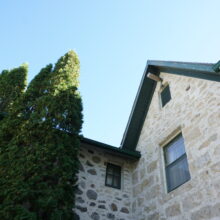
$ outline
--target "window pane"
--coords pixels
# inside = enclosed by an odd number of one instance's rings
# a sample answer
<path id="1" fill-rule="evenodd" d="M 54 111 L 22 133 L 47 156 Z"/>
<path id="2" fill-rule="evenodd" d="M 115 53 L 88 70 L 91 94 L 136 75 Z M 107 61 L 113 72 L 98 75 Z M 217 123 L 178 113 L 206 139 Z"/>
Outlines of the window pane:
<path id="1" fill-rule="evenodd" d="M 116 176 L 120 176 L 121 170 L 121 168 L 119 167 L 115 167 L 114 170 L 114 175 Z"/>
<path id="2" fill-rule="evenodd" d="M 165 148 L 165 160 L 167 165 L 168 165 L 180 157 L 185 153 L 185 150 L 184 143 L 182 135 L 178 137 Z"/>
<path id="3" fill-rule="evenodd" d="M 121 181 L 121 167 L 113 164 L 108 163 L 107 165 L 106 174 L 106 179 L 105 183 L 108 187 L 109 186 L 116 188 L 120 188 L 121 186 L 120 187 Z"/>
<path id="4" fill-rule="evenodd" d="M 161 93 L 161 94 L 162 108 L 164 106 L 170 101 L 171 97 L 169 86 L 166 86 Z"/>
<path id="5" fill-rule="evenodd" d="M 109 174 L 113 174 L 113 167 L 110 165 L 108 165 L 107 170 L 108 175 Z"/>
<path id="6" fill-rule="evenodd" d="M 108 185 L 112 185 L 113 183 L 113 176 L 111 175 L 107 175 L 106 180 L 106 184 Z"/>
<path id="7" fill-rule="evenodd" d="M 120 188 L 120 178 L 118 177 L 114 177 L 113 184 L 114 187 L 119 188 Z"/>
<path id="8" fill-rule="evenodd" d="M 186 155 L 184 157 L 173 164 L 167 167 L 167 177 L 168 187 L 168 191 L 170 191 L 190 179 L 190 177 L 187 160 Z"/>

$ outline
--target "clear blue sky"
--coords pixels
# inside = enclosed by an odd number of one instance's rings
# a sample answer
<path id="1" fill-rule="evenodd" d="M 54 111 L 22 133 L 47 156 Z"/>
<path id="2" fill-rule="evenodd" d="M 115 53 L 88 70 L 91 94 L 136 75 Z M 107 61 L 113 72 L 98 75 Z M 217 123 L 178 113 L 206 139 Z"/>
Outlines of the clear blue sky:
<path id="1" fill-rule="evenodd" d="M 182 1 L 172 0 L 111 0 L 107 1 L 101 0 L 81 0 L 77 1 L 71 0 L 40 0 L 34 1 L 26 0 L 12 1 L 1 1 L 0 14 L 0 25 L 1 29 L 0 40 L 0 70 L 16 67 L 25 62 L 29 62 L 29 82 L 47 63 L 55 63 L 59 57 L 72 48 L 78 53 L 81 64 L 80 90 L 82 95 L 84 107 L 84 116 L 83 135 L 89 138 L 113 145 L 119 146 L 146 63 L 148 59 L 181 61 L 216 62 L 220 59 L 220 30 L 219 26 L 220 18 L 220 0 L 186 0 Z"/>

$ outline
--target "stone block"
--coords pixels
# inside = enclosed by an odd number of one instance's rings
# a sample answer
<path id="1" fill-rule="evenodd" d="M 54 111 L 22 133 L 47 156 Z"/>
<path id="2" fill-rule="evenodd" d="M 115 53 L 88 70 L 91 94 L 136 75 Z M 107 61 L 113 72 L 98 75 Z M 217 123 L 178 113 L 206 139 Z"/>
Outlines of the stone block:
<path id="1" fill-rule="evenodd" d="M 87 212 L 87 207 L 77 206 L 76 205 L 76 209 L 80 210 L 82 212 Z"/>
<path id="2" fill-rule="evenodd" d="M 133 188 L 133 195 L 136 196 L 141 193 L 141 184 L 138 185 Z"/>
<path id="3" fill-rule="evenodd" d="M 147 220 L 159 220 L 159 214 L 160 213 L 156 212 L 152 214 L 150 214 L 147 218 Z"/>
<path id="4" fill-rule="evenodd" d="M 219 202 L 213 206 L 213 215 L 216 217 L 220 217 L 220 202 Z"/>
<path id="5" fill-rule="evenodd" d="M 132 176 L 132 181 L 135 186 L 136 182 L 137 184 L 139 180 L 138 177 L 138 171 L 135 171 Z"/>
<path id="6" fill-rule="evenodd" d="M 148 189 L 148 190 L 145 195 L 145 198 L 147 201 L 153 199 L 157 198 L 157 197 L 159 194 L 160 190 L 160 186 L 158 185 L 156 185 L 152 187 Z"/>
<path id="7" fill-rule="evenodd" d="M 101 158 L 97 156 L 93 156 L 92 159 L 93 162 L 96 163 L 100 163 L 101 162 Z"/>
<path id="8" fill-rule="evenodd" d="M 122 207 L 120 211 L 121 212 L 128 214 L 129 212 L 129 211 L 126 207 Z"/>
<path id="9" fill-rule="evenodd" d="M 197 193 L 190 194 L 184 198 L 182 202 L 183 210 L 184 211 L 188 212 L 189 211 L 194 208 L 200 205 L 203 200 L 202 201 L 203 197 L 201 192 L 195 192 Z"/>
<path id="10" fill-rule="evenodd" d="M 98 213 L 97 212 L 93 212 L 91 216 L 91 219 L 94 220 L 100 220 L 100 217 Z"/>
<path id="11" fill-rule="evenodd" d="M 147 167 L 147 172 L 150 173 L 154 171 L 157 167 L 157 161 L 154 161 L 150 163 Z"/>
<path id="12" fill-rule="evenodd" d="M 113 202 L 110 206 L 111 210 L 114 212 L 116 212 L 118 209 L 117 205 L 114 203 Z"/>
<path id="13" fill-rule="evenodd" d="M 219 176 L 220 174 L 220 161 L 211 166 L 211 171 L 214 176 Z"/>
<path id="14" fill-rule="evenodd" d="M 214 215 L 213 210 L 211 206 L 207 205 L 208 206 L 203 207 L 198 210 L 193 212 L 191 216 L 191 220 L 207 220 L 211 219 Z"/>
<path id="15" fill-rule="evenodd" d="M 165 209 L 166 213 L 167 219 L 171 217 L 177 216 L 181 214 L 180 204 L 179 203 L 175 203 L 177 204 L 174 204 Z"/>
<path id="16" fill-rule="evenodd" d="M 200 129 L 197 127 L 193 128 L 190 126 L 189 128 L 185 128 L 185 132 L 186 132 L 185 136 L 186 136 L 188 142 L 191 141 L 192 141 L 202 136 Z"/>
<path id="17" fill-rule="evenodd" d="M 154 181 L 154 176 L 151 176 L 143 180 L 141 184 L 141 188 L 142 192 L 149 187 L 152 186 L 153 182 L 154 183 L 153 179 Z"/>
<path id="18" fill-rule="evenodd" d="M 141 207 L 142 207 L 144 202 L 144 198 L 138 198 L 138 206 Z"/>
<path id="19" fill-rule="evenodd" d="M 157 207 L 155 203 L 152 203 L 148 202 L 144 208 L 144 211 L 147 213 L 154 211 L 156 208 Z"/>
<path id="20" fill-rule="evenodd" d="M 95 169 L 89 169 L 87 172 L 92 175 L 97 175 L 97 173 Z"/>
<path id="21" fill-rule="evenodd" d="M 88 198 L 88 199 L 92 200 L 96 200 L 98 196 L 96 192 L 93 190 L 88 190 L 86 193 L 86 194 Z"/>
<path id="22" fill-rule="evenodd" d="M 217 140 L 217 134 L 218 133 L 214 134 L 207 139 L 209 140 L 207 140 L 200 145 L 199 150 L 200 150 L 204 148 L 209 147 L 211 143 Z"/>
<path id="23" fill-rule="evenodd" d="M 143 179 L 146 173 L 145 168 L 142 168 L 140 171 L 140 179 Z"/>

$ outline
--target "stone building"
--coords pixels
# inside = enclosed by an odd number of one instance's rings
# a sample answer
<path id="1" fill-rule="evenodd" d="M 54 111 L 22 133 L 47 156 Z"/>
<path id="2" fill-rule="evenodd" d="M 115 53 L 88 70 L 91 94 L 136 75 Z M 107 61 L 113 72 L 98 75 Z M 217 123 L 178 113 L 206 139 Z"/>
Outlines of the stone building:
<path id="1" fill-rule="evenodd" d="M 220 220 L 220 82 L 219 63 L 214 64 L 148 61 L 121 144 L 120 148 L 113 147 L 99 142 L 84 138 L 82 141 L 79 158 L 81 163 L 80 167 L 75 209 L 76 219 L 87 220 L 168 220 Z"/>

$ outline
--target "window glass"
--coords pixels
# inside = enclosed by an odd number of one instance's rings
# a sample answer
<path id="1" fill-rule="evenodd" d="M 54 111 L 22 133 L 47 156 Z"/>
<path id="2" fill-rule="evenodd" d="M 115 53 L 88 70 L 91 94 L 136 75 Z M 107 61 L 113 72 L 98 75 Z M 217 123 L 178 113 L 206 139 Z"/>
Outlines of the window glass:
<path id="1" fill-rule="evenodd" d="M 113 180 L 113 176 L 109 174 L 108 174 L 106 178 L 106 184 L 108 185 L 112 185 Z"/>
<path id="2" fill-rule="evenodd" d="M 182 135 L 180 136 L 175 139 L 165 148 L 165 152 L 166 164 L 170 164 L 171 163 L 177 159 L 185 153 L 185 149 Z"/>
<path id="3" fill-rule="evenodd" d="M 120 184 L 120 180 L 118 175 L 117 177 L 114 178 L 113 182 L 113 186 L 117 188 Z"/>
<path id="4" fill-rule="evenodd" d="M 168 192 L 170 192 L 190 179 L 190 175 L 188 166 L 187 157 L 185 150 L 184 141 L 182 135 L 179 135 L 164 148 L 165 164 L 166 173 L 167 183 Z"/>
<path id="5" fill-rule="evenodd" d="M 112 174 L 113 176 L 113 167 L 109 165 L 108 168 L 108 174 Z"/>
<path id="6" fill-rule="evenodd" d="M 161 98 L 162 106 L 163 107 L 170 101 L 171 97 L 171 95 L 169 85 L 168 85 L 162 90 L 161 94 Z"/>
<path id="7" fill-rule="evenodd" d="M 121 167 L 113 164 L 108 163 L 107 165 L 106 172 L 106 176 L 105 185 L 108 186 L 115 188 L 116 188 L 120 189 L 121 187 Z"/>
<path id="8" fill-rule="evenodd" d="M 187 159 L 188 158 L 184 157 L 176 163 L 175 163 L 167 168 L 168 180 L 169 184 L 168 185 L 168 190 L 171 190 L 184 183 L 188 180 L 190 179 L 188 167 Z"/>

